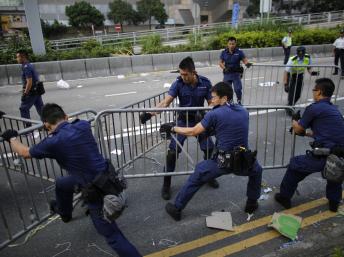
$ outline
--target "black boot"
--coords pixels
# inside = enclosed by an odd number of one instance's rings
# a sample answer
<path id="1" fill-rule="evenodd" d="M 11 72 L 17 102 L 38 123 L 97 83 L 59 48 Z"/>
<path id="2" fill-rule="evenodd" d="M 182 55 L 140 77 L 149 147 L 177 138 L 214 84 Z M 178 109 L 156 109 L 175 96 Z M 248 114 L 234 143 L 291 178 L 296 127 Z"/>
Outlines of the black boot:
<path id="1" fill-rule="evenodd" d="M 211 180 L 207 183 L 210 187 L 217 189 L 215 188 L 219 188 L 219 184 L 217 180 L 215 179 Z"/>
<path id="2" fill-rule="evenodd" d="M 171 197 L 170 187 L 171 185 L 171 176 L 165 176 L 164 178 L 163 185 L 161 191 L 161 195 L 164 200 L 169 200 Z"/>
<path id="3" fill-rule="evenodd" d="M 276 193 L 274 197 L 276 201 L 280 204 L 286 209 L 292 208 L 291 207 L 291 200 L 287 198 L 282 196 L 280 193 Z"/>
<path id="4" fill-rule="evenodd" d="M 51 200 L 49 203 L 50 210 L 52 214 L 59 214 L 61 218 L 64 223 L 68 223 L 72 219 L 72 215 L 61 215 L 57 206 L 57 201 L 55 200 Z"/>
<path id="5" fill-rule="evenodd" d="M 257 200 L 247 199 L 246 205 L 245 208 L 245 212 L 251 214 L 256 210 L 258 209 L 258 202 Z"/>
<path id="6" fill-rule="evenodd" d="M 338 211 L 339 203 L 340 202 L 330 201 L 329 202 L 329 210 L 332 212 L 336 212 Z"/>
<path id="7" fill-rule="evenodd" d="M 179 221 L 181 220 L 181 211 L 175 207 L 175 205 L 171 203 L 167 203 L 165 207 L 166 212 L 171 216 L 174 220 Z"/>

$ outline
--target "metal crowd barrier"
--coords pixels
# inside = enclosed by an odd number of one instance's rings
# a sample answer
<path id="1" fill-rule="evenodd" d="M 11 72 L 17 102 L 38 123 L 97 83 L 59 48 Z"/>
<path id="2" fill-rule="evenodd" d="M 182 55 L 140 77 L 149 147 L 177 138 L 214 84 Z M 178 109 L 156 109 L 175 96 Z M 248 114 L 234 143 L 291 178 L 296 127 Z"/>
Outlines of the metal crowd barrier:
<path id="1" fill-rule="evenodd" d="M 243 101 L 244 105 L 288 105 L 288 94 L 284 90 L 283 76 L 286 68 L 286 65 L 254 64 L 253 66 L 245 70 L 242 80 L 243 88 Z M 307 66 L 296 66 L 305 68 L 304 74 L 302 90 L 300 99 L 295 104 L 298 108 L 307 105 L 313 101 L 312 90 L 315 84 L 316 79 L 325 77 L 332 79 L 335 84 L 336 88 L 333 101 L 335 102 L 343 97 L 344 97 L 344 83 L 340 76 L 341 72 L 340 68 L 336 67 L 339 69 L 338 75 L 333 75 L 336 66 L 332 65 L 311 65 Z M 318 76 L 311 76 L 306 69 L 309 68 L 313 71 L 319 72 Z"/>
<path id="2" fill-rule="evenodd" d="M 1 162 L 0 169 L 4 171 L 0 173 L 0 188 L 1 192 L 0 197 L 0 249 L 1 249 L 51 216 L 48 206 L 49 199 L 54 198 L 54 182 L 57 177 L 66 175 L 66 171 L 59 166 L 56 161 L 49 159 L 25 159 L 20 157 L 12 151 L 11 146 L 0 137 L 0 150 Z M 0 120 L 0 127 L 2 132 L 8 129 L 14 129 L 19 131 L 19 140 L 24 144 L 30 147 L 37 144 L 47 136 L 47 132 L 43 129 L 43 125 L 41 121 L 35 121 L 7 115 L 4 115 Z M 85 110 L 68 114 L 70 121 L 77 118 L 84 119 L 92 123 L 95 119 L 96 112 L 92 110 Z M 24 129 L 26 123 L 31 123 L 30 127 Z"/>
<path id="3" fill-rule="evenodd" d="M 166 176 L 167 174 L 162 171 L 165 164 L 165 158 L 168 148 L 168 141 L 162 139 L 159 133 L 160 125 L 166 122 L 174 121 L 178 112 L 185 111 L 188 119 L 189 111 L 203 110 L 207 112 L 210 108 L 160 108 L 133 109 L 122 109 L 106 110 L 97 114 L 95 125 L 95 130 L 100 148 L 103 155 L 111 160 L 115 167 L 123 172 L 124 176 L 128 178 L 137 177 Z M 258 150 L 258 159 L 265 169 L 285 168 L 295 151 L 293 135 L 288 132 L 291 125 L 290 117 L 286 115 L 286 110 L 292 108 L 284 106 L 247 106 L 250 114 L 249 142 L 250 148 Z M 203 154 L 200 150 L 196 140 L 190 136 L 184 144 L 183 150 L 179 157 L 177 164 L 176 172 L 172 173 L 168 173 L 168 175 L 181 175 L 191 173 L 196 163 L 203 159 Z M 155 112 L 159 113 L 144 125 L 139 123 L 139 115 L 144 112 Z"/>

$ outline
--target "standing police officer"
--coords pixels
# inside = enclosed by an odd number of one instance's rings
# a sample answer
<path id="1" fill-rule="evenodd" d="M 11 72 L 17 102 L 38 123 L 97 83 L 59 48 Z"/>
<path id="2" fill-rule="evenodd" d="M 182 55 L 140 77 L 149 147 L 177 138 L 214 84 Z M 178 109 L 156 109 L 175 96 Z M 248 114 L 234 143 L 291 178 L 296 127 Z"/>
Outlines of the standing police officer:
<path id="1" fill-rule="evenodd" d="M 296 50 L 297 55 L 290 58 L 286 66 L 287 66 L 285 70 L 283 79 L 284 83 L 284 89 L 288 94 L 288 105 L 293 106 L 297 102 L 301 95 L 303 83 L 304 75 L 304 70 L 307 68 L 310 75 L 318 75 L 318 72 L 312 72 L 310 67 L 306 67 L 305 66 L 313 64 L 312 63 L 310 55 L 306 54 L 306 48 L 303 46 L 299 46 Z M 290 111 L 286 112 L 291 115 Z M 302 65 L 303 67 L 298 67 Z"/>
<path id="2" fill-rule="evenodd" d="M 41 95 L 36 94 L 33 90 L 39 80 L 39 76 L 33 66 L 28 60 L 28 53 L 24 50 L 19 50 L 16 55 L 17 61 L 21 66 L 22 70 L 22 74 L 23 90 L 21 99 L 20 112 L 22 118 L 30 119 L 30 108 L 34 105 L 40 117 L 41 117 L 41 113 L 43 105 L 43 103 Z"/>
<path id="3" fill-rule="evenodd" d="M 292 45 L 292 39 L 291 34 L 292 36 L 292 32 L 290 29 L 288 32 L 288 35 L 284 37 L 283 38 L 281 42 L 282 42 L 282 45 L 284 53 L 285 58 L 284 59 L 284 64 L 287 64 L 288 61 L 290 56 L 290 52 Z"/>
<path id="4" fill-rule="evenodd" d="M 313 98 L 315 102 L 306 108 L 301 119 L 294 117 L 292 124 L 293 129 L 297 135 L 306 135 L 314 138 L 313 147 L 321 147 L 333 149 L 335 147 L 344 147 L 344 120 L 338 109 L 330 101 L 335 88 L 334 82 L 327 78 L 316 79 L 313 91 Z M 280 203 L 284 208 L 291 208 L 291 199 L 297 187 L 299 182 L 312 173 L 323 171 L 326 161 L 326 156 L 318 156 L 308 151 L 306 155 L 302 155 L 291 158 L 289 165 L 280 186 L 280 192 L 275 195 L 276 201 Z M 326 189 L 326 196 L 329 201 L 329 210 L 336 212 L 342 197 L 342 187 L 341 183 L 330 182 L 328 179 Z M 305 132 L 309 127 L 312 132 Z"/>
<path id="5" fill-rule="evenodd" d="M 16 139 L 18 135 L 17 131 L 11 130 L 5 131 L 2 135 L 3 139 L 8 141 L 14 151 L 25 158 L 51 158 L 56 159 L 60 166 L 67 170 L 69 175 L 57 178 L 55 191 L 56 193 L 56 201 L 51 201 L 50 206 L 51 210 L 59 214 L 63 222 L 67 223 L 72 219 L 73 203 L 73 194 L 76 186 L 84 187 L 93 181 L 95 177 L 109 169 L 109 165 L 99 152 L 98 148 L 92 133 L 90 125 L 87 121 L 77 120 L 71 123 L 67 122 L 68 118 L 60 106 L 56 104 L 45 104 L 42 110 L 42 118 L 45 128 L 49 131 L 49 136 L 39 143 L 29 148 Z M 127 240 L 117 226 L 115 221 L 109 222 L 104 219 L 102 213 L 102 199 L 98 202 L 88 203 L 89 212 L 94 225 L 99 234 L 103 235 L 112 249 L 116 251 L 118 255 L 123 257 L 132 256 L 141 256 L 134 246 Z"/>
<path id="6" fill-rule="evenodd" d="M 334 63 L 337 67 L 338 63 L 339 59 L 340 60 L 341 66 L 341 76 L 344 76 L 344 30 L 343 28 L 340 32 L 340 37 L 336 39 L 333 45 L 335 47 L 333 51 L 334 53 Z M 335 71 L 333 74 L 333 75 L 337 75 L 338 73 L 338 69 L 335 69 Z"/>
<path id="7" fill-rule="evenodd" d="M 229 85 L 233 84 L 238 103 L 241 104 L 242 94 L 242 85 L 241 78 L 243 71 L 243 67 L 241 67 L 240 62 L 242 61 L 248 69 L 252 64 L 248 60 L 242 50 L 236 47 L 237 41 L 235 37 L 229 37 L 228 39 L 227 48 L 223 50 L 220 56 L 220 60 L 219 65 L 223 71 L 224 77 L 223 81 L 228 83 Z"/>
<path id="8" fill-rule="evenodd" d="M 193 127 L 174 127 L 168 123 L 161 126 L 160 132 L 165 133 L 176 133 L 188 136 L 196 136 L 207 131 L 213 131 L 216 138 L 216 146 L 218 153 L 212 159 L 202 161 L 196 165 L 194 173 L 190 175 L 187 181 L 179 192 L 175 199 L 174 204 L 168 202 L 165 208 L 168 214 L 177 221 L 181 219 L 181 212 L 186 206 L 193 196 L 200 188 L 204 184 L 220 176 L 234 172 L 231 168 L 218 166 L 219 157 L 219 153 L 229 153 L 237 147 L 243 147 L 247 149 L 248 145 L 248 138 L 249 116 L 248 111 L 240 105 L 232 103 L 233 93 L 233 88 L 224 82 L 220 82 L 213 87 L 211 91 L 212 97 L 212 105 L 214 105 L 214 109 L 207 113 L 202 120 Z M 252 214 L 258 207 L 257 199 L 260 197 L 262 174 L 262 169 L 258 162 L 254 160 L 253 165 L 249 171 L 249 177 L 247 187 L 247 199 L 245 211 Z"/>
<path id="9" fill-rule="evenodd" d="M 211 83 L 208 78 L 197 74 L 193 60 L 191 57 L 187 57 L 181 61 L 179 65 L 179 69 L 180 75 L 170 88 L 168 94 L 156 107 L 166 108 L 171 104 L 176 97 L 178 97 L 180 107 L 203 107 L 206 99 L 209 105 L 211 102 Z M 166 157 L 166 172 L 173 172 L 175 169 L 176 161 L 181 150 L 173 138 L 170 143 L 168 153 Z M 177 122 L 178 126 L 183 127 L 194 126 L 201 118 L 199 112 L 192 112 L 180 112 L 178 115 Z M 203 133 L 198 136 L 198 140 L 201 149 L 204 153 L 204 159 L 211 157 L 214 145 L 210 137 L 208 137 Z M 171 182 L 171 176 L 166 176 L 165 175 L 161 193 L 164 200 L 169 200 L 171 196 L 170 190 Z M 140 115 L 140 120 L 143 125 L 156 113 L 144 113 Z M 178 134 L 177 139 L 180 145 L 183 145 L 186 138 L 184 135 Z M 209 185 L 214 188 L 220 187 L 216 179 L 209 181 Z"/>

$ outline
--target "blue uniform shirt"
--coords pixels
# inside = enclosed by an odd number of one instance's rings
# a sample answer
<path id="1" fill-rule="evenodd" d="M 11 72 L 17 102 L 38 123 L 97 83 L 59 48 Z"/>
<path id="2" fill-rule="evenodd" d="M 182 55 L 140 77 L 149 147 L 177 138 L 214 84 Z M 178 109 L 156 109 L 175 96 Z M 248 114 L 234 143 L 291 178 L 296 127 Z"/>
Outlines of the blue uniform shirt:
<path id="1" fill-rule="evenodd" d="M 62 168 L 66 169 L 69 174 L 75 177 L 78 183 L 82 185 L 92 181 L 96 175 L 107 170 L 108 166 L 106 161 L 99 152 L 98 148 L 92 133 L 90 125 L 87 121 L 78 120 L 72 123 L 64 122 L 59 125 L 54 132 L 38 144 L 31 147 L 30 152 L 31 157 L 40 159 L 43 158 L 54 158 Z"/>
<path id="2" fill-rule="evenodd" d="M 198 75 L 198 82 L 195 87 L 184 83 L 180 75 L 172 85 L 169 90 L 168 94 L 174 98 L 178 97 L 179 101 L 179 107 L 204 107 L 204 100 L 211 100 L 211 89 L 212 85 L 208 78 Z"/>
<path id="3" fill-rule="evenodd" d="M 340 145 L 344 146 L 344 120 L 341 114 L 337 108 L 331 103 L 329 98 L 310 104 L 306 109 L 299 123 L 304 129 L 311 128 L 313 132 L 314 141 L 323 145 L 323 147 L 330 148 L 336 145 Z"/>
<path id="4" fill-rule="evenodd" d="M 221 52 L 220 59 L 221 60 L 224 62 L 225 66 L 225 67 L 236 68 L 240 68 L 240 62 L 246 57 L 242 50 L 238 49 L 240 48 L 235 48 L 233 52 L 234 53 L 230 53 L 227 47 L 226 49 Z M 240 73 L 224 73 L 224 80 L 231 80 L 235 78 L 239 78 L 240 77 Z"/>
<path id="5" fill-rule="evenodd" d="M 37 73 L 34 68 L 32 64 L 27 62 L 27 63 L 22 64 L 22 78 L 23 88 L 25 88 L 27 82 L 27 78 L 32 78 L 32 85 L 35 85 L 38 80 L 39 82 L 39 78 Z"/>
<path id="6" fill-rule="evenodd" d="M 226 104 L 221 106 L 216 107 L 211 111 L 207 113 L 201 122 L 202 126 L 206 129 L 212 128 L 215 130 L 216 144 L 217 150 L 230 151 L 235 147 L 239 146 L 243 146 L 248 147 L 248 138 L 249 116 L 248 112 L 245 108 L 240 105 L 234 104 Z"/>

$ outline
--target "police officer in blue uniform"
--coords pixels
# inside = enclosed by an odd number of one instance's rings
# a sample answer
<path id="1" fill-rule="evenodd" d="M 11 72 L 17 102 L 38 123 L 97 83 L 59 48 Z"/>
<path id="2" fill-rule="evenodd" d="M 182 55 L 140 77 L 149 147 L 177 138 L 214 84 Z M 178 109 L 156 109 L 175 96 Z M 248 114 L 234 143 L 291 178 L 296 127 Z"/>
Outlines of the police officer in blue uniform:
<path id="1" fill-rule="evenodd" d="M 313 98 L 315 102 L 308 106 L 303 113 L 302 118 L 298 117 L 293 117 L 292 127 L 296 134 L 310 136 L 314 139 L 312 146 L 317 148 L 322 147 L 331 149 L 344 147 L 344 120 L 337 107 L 332 104 L 330 100 L 335 88 L 334 82 L 327 78 L 316 79 L 313 91 Z M 275 195 L 276 201 L 280 203 L 284 208 L 291 208 L 291 199 L 297 187 L 299 182 L 312 173 L 323 171 L 326 161 L 326 156 L 316 155 L 309 151 L 307 151 L 306 155 L 302 155 L 291 158 L 289 165 L 280 186 L 280 192 Z M 341 183 L 330 182 L 328 179 L 326 189 L 326 196 L 329 201 L 329 210 L 336 212 L 342 197 L 342 187 Z M 305 131 L 310 128 L 310 132 Z"/>
<path id="2" fill-rule="evenodd" d="M 207 113 L 203 119 L 193 127 L 186 128 L 186 127 L 173 126 L 172 124 L 163 124 L 159 132 L 166 133 L 176 133 L 188 136 L 195 136 L 205 132 L 212 130 L 216 138 L 216 146 L 218 153 L 223 152 L 229 152 L 238 146 L 248 148 L 248 139 L 249 117 L 248 111 L 240 105 L 232 103 L 233 94 L 233 90 L 231 86 L 224 82 L 220 82 L 212 88 L 212 105 L 215 105 L 214 109 Z M 167 203 L 165 208 L 168 214 L 177 221 L 181 219 L 181 213 L 193 196 L 201 187 L 205 183 L 220 176 L 234 172 L 231 168 L 223 168 L 218 165 L 219 155 L 217 154 L 211 159 L 202 161 L 196 165 L 194 173 L 190 176 L 176 197 L 174 203 Z M 250 170 L 249 168 L 249 177 L 247 187 L 247 199 L 245 211 L 252 214 L 258 207 L 258 201 L 261 191 L 262 169 L 258 162 L 254 161 Z"/>
<path id="3" fill-rule="evenodd" d="M 18 135 L 17 131 L 11 130 L 7 130 L 1 136 L 10 143 L 13 150 L 25 158 L 51 158 L 56 160 L 62 168 L 66 169 L 69 175 L 62 177 L 56 178 L 56 200 L 51 201 L 50 206 L 51 210 L 59 214 L 63 222 L 67 223 L 72 219 L 73 203 L 73 194 L 76 187 L 80 185 L 83 189 L 88 184 L 92 182 L 96 176 L 108 170 L 109 166 L 108 162 L 103 158 L 99 151 L 91 130 L 90 124 L 86 121 L 78 120 L 72 123 L 67 122 L 68 118 L 61 107 L 56 104 L 45 104 L 42 110 L 42 118 L 45 128 L 49 131 L 49 136 L 39 143 L 29 148 L 16 139 Z M 103 235 L 111 248 L 116 251 L 118 255 L 123 257 L 134 256 L 141 256 L 134 246 L 127 240 L 117 226 L 115 221 L 109 222 L 103 218 L 102 209 L 102 199 L 98 202 L 88 203 L 89 213 L 95 227 L 99 234 Z"/>
<path id="4" fill-rule="evenodd" d="M 241 104 L 242 96 L 242 86 L 241 77 L 244 69 L 240 66 L 241 60 L 245 64 L 248 69 L 253 64 L 249 62 L 242 50 L 237 47 L 237 41 L 235 37 L 229 37 L 228 39 L 227 48 L 223 50 L 220 56 L 220 60 L 219 65 L 223 71 L 224 77 L 223 81 L 228 83 L 229 85 L 233 84 L 238 103 Z"/>
<path id="5" fill-rule="evenodd" d="M 193 60 L 191 57 L 186 57 L 180 62 L 179 67 L 180 75 L 170 88 L 168 94 L 156 107 L 162 108 L 166 108 L 172 103 L 174 99 L 178 97 L 180 107 L 203 107 L 205 99 L 210 105 L 211 101 L 211 95 L 210 91 L 211 87 L 211 83 L 208 78 L 197 74 Z M 181 150 L 181 149 L 176 143 L 174 138 L 170 141 L 168 153 L 166 157 L 166 172 L 173 172 L 175 169 L 176 161 Z M 179 112 L 176 123 L 181 127 L 194 126 L 201 118 L 199 112 Z M 207 159 L 211 157 L 214 146 L 211 138 L 202 133 L 198 136 L 198 140 L 201 149 L 204 153 L 204 159 Z M 171 176 L 166 176 L 165 175 L 161 193 L 163 199 L 169 200 L 171 196 L 170 190 L 171 182 Z M 143 125 L 156 113 L 144 113 L 140 115 L 140 120 Z M 177 139 L 180 145 L 183 145 L 186 138 L 184 135 L 178 134 Z M 218 183 L 215 179 L 208 182 L 209 185 L 214 188 L 220 187 Z"/>
<path id="6" fill-rule="evenodd" d="M 36 109 L 40 117 L 43 105 L 43 101 L 41 95 L 36 94 L 33 90 L 39 80 L 38 75 L 32 64 L 28 60 L 28 56 L 27 52 L 23 50 L 19 50 L 16 55 L 17 61 L 21 65 L 22 71 L 22 76 L 23 90 L 21 100 L 20 111 L 21 117 L 25 118 L 30 119 L 30 108 L 34 105 Z"/>

